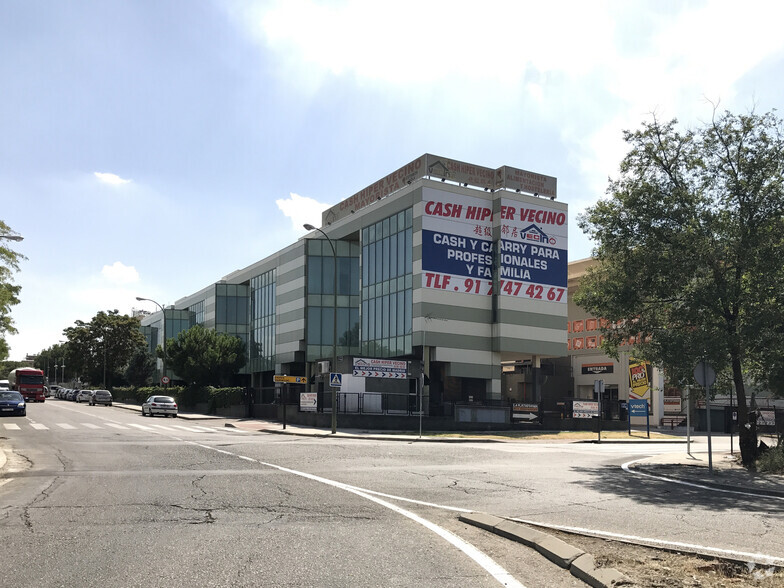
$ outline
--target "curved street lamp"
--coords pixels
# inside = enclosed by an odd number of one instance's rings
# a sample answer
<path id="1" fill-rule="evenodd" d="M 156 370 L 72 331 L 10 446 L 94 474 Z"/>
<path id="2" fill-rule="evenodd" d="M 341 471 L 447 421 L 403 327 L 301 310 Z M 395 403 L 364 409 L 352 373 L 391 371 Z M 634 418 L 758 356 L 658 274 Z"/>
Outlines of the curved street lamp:
<path id="1" fill-rule="evenodd" d="M 337 289 L 337 261 L 336 250 L 333 242 L 327 234 L 321 229 L 309 224 L 304 224 L 303 227 L 307 230 L 312 231 L 314 230 L 320 232 L 328 241 L 332 250 L 333 259 L 333 348 L 332 369 L 337 371 L 337 300 L 338 294 Z M 331 433 L 335 435 L 337 427 L 337 393 L 335 387 L 332 387 L 332 399 L 331 403 L 332 407 L 332 428 Z"/>
<path id="2" fill-rule="evenodd" d="M 18 242 L 24 240 L 24 237 L 20 235 L 5 234 L 1 234 L 3 235 L 0 235 L 0 239 L 5 239 Z"/>
<path id="3" fill-rule="evenodd" d="M 137 296 L 136 299 L 138 301 L 149 301 L 153 303 L 160 308 L 162 313 L 163 331 L 163 343 L 162 347 L 163 351 L 163 357 L 162 361 L 163 365 L 163 376 L 166 376 L 167 372 L 166 365 L 166 359 L 167 355 L 166 350 L 166 319 L 164 307 L 160 304 L 154 300 Z"/>

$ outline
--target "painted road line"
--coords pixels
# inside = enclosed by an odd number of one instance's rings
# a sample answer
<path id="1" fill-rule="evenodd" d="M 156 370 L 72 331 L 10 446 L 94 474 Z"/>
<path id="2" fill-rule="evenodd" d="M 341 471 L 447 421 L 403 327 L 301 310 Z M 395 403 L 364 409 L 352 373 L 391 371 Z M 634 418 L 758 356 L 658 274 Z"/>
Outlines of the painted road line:
<path id="1" fill-rule="evenodd" d="M 168 432 L 172 432 L 175 430 L 172 428 L 167 426 L 155 424 L 156 425 L 150 425 L 150 426 L 155 428 L 156 429 L 163 430 Z"/>
<path id="2" fill-rule="evenodd" d="M 45 425 L 40 423 L 31 423 L 31 425 L 34 429 L 41 430 L 46 430 L 50 429 Z"/>
<path id="3" fill-rule="evenodd" d="M 111 427 L 122 430 L 127 430 L 128 427 L 115 423 L 107 422 L 106 424 Z"/>
<path id="4" fill-rule="evenodd" d="M 68 430 L 72 430 L 76 429 L 76 427 L 67 423 L 56 423 L 57 425 L 63 429 Z"/>
<path id="5" fill-rule="evenodd" d="M 8 430 L 20 430 L 20 428 L 17 424 L 11 423 L 4 423 L 4 428 Z"/>
<path id="6" fill-rule="evenodd" d="M 95 430 L 96 429 L 101 429 L 101 427 L 92 423 L 79 423 L 83 426 L 87 428 Z"/>
<path id="7" fill-rule="evenodd" d="M 197 429 L 189 427 L 178 425 L 171 425 L 177 429 L 178 429 L 190 432 L 201 432 L 197 430 Z"/>
<path id="8" fill-rule="evenodd" d="M 137 428 L 144 431 L 150 431 L 155 430 L 150 427 L 144 425 L 133 423 L 129 423 L 129 426 Z"/>
<path id="9" fill-rule="evenodd" d="M 499 584 L 511 588 L 525 588 L 523 584 L 516 580 L 513 576 L 490 557 L 448 530 L 433 523 L 413 513 L 352 486 L 314 475 L 269 463 L 257 461 L 262 465 L 295 475 L 309 479 L 347 491 L 380 505 L 406 517 L 430 530 L 461 551 L 489 573 Z M 193 445 L 217 452 L 234 456 L 249 461 L 257 460 L 198 443 L 193 443 Z"/>

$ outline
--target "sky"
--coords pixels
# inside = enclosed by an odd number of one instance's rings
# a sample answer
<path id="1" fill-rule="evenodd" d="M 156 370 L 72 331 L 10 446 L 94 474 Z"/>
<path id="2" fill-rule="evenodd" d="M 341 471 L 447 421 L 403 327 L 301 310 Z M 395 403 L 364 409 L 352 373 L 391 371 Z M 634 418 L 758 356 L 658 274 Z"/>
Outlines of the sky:
<path id="1" fill-rule="evenodd" d="M 577 226 L 576 217 L 603 196 L 626 151 L 621 132 L 638 128 L 653 115 L 691 128 L 710 120 L 715 109 L 762 113 L 782 106 L 784 99 L 784 3 L 773 1 L 566 1 L 360 0 L 124 0 L 0 0 L 0 218 L 25 240 L 6 244 L 26 257 L 13 280 L 22 287 L 20 304 L 11 308 L 18 334 L 7 336 L 12 361 L 64 341 L 63 330 L 104 310 L 156 310 L 153 303 L 136 301 L 137 295 L 167 305 L 271 254 L 304 236 L 303 223 L 321 224 L 321 212 L 426 152 L 495 169 L 505 164 L 558 178 L 558 199 L 569 204 L 569 260 L 589 258 L 592 245 Z"/>

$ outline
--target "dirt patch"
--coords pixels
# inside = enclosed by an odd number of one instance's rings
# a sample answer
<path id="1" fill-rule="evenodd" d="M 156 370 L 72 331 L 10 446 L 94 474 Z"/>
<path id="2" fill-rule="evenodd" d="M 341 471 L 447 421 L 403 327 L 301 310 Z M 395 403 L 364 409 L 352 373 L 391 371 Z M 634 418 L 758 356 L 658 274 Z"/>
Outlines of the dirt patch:
<path id="1" fill-rule="evenodd" d="M 742 587 L 765 588 L 782 588 L 784 584 L 784 570 L 779 568 L 739 563 L 672 552 L 591 537 L 563 533 L 547 529 L 547 533 L 556 536 L 569 544 L 579 548 L 594 556 L 597 566 L 603 568 L 613 568 L 624 574 L 631 581 L 626 586 L 644 588 L 735 588 Z"/>

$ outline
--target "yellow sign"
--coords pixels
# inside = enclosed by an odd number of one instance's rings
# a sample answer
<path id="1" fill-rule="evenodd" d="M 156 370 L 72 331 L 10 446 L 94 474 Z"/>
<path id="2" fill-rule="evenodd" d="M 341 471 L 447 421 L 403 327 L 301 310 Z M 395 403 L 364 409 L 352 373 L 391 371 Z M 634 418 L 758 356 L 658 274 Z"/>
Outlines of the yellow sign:
<path id="1" fill-rule="evenodd" d="M 273 381 L 277 383 L 288 383 L 303 384 L 307 384 L 307 378 L 302 376 L 295 376 L 277 375 L 273 375 Z"/>
<path id="2" fill-rule="evenodd" d="M 640 398 L 644 398 L 649 389 L 649 376 L 648 371 L 650 365 L 643 362 L 634 362 L 630 361 L 629 366 L 629 373 L 631 392 Z"/>

